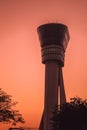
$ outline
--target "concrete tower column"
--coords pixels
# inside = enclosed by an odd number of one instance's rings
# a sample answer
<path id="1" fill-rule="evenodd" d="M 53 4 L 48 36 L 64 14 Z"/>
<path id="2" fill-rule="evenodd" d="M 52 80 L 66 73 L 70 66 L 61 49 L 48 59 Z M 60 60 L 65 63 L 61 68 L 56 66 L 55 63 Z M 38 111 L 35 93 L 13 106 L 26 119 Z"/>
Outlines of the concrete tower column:
<path id="1" fill-rule="evenodd" d="M 53 110 L 54 110 L 54 106 L 57 106 L 58 102 L 58 70 L 59 72 L 58 68 L 59 70 L 58 63 L 56 62 L 50 62 L 52 61 L 48 62 L 47 63 L 45 67 L 45 92 L 44 107 L 45 105 L 44 112 L 44 125 L 45 123 L 44 128 L 44 130 L 48 130 L 47 129 L 49 130 L 51 126 L 50 126 L 51 124 L 49 119 L 51 119 Z"/>
<path id="2" fill-rule="evenodd" d="M 63 82 L 62 72 L 62 68 L 64 65 L 65 52 L 69 39 L 69 35 L 67 26 L 63 24 L 53 23 L 49 23 L 51 24 L 46 24 L 39 26 L 37 30 L 39 35 L 39 39 L 40 41 L 41 47 L 42 63 L 45 64 L 45 87 L 44 106 L 44 110 L 42 118 L 40 125 L 39 130 L 51 130 L 51 118 L 53 113 L 53 109 L 54 109 L 57 104 L 58 106 L 58 86 L 60 86 L 60 99 L 61 97 L 60 102 L 61 103 L 65 102 L 65 94 Z"/>

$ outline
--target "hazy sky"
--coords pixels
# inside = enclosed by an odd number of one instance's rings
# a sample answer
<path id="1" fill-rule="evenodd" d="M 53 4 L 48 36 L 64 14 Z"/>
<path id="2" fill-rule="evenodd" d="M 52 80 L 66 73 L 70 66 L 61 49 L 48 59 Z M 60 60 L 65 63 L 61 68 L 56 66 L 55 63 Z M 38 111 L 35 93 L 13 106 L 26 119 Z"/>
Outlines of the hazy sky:
<path id="1" fill-rule="evenodd" d="M 65 66 L 63 69 L 64 80 L 67 99 L 68 101 L 70 97 L 79 96 L 83 98 L 87 98 L 87 35 L 87 0 L 0 0 L 0 88 L 3 88 L 3 90 L 12 95 L 14 100 L 19 102 L 15 109 L 19 109 L 25 119 L 26 123 L 25 126 L 38 127 L 43 110 L 44 92 L 44 66 L 41 62 L 41 51 L 40 44 L 38 38 L 37 31 L 37 27 L 41 24 L 55 22 L 60 22 L 65 24 L 68 26 L 70 34 L 70 41 L 66 51 Z M 0 130 L 7 130 L 8 125 L 0 125 Z"/>

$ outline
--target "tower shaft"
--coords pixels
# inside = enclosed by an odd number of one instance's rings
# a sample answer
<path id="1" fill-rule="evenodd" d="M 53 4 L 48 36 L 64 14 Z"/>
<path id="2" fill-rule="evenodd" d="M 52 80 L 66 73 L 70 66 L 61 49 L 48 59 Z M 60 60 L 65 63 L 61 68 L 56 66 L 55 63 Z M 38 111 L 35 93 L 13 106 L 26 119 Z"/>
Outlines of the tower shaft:
<path id="1" fill-rule="evenodd" d="M 55 62 L 51 61 L 49 62 L 47 62 L 45 68 L 45 92 L 44 107 L 45 105 L 44 110 L 44 119 L 43 117 L 44 123 L 44 130 L 50 130 L 51 126 L 49 125 L 51 125 L 50 121 L 51 121 L 53 111 L 55 106 L 57 106 L 58 102 L 58 73 L 59 69 L 58 64 L 55 60 Z"/>

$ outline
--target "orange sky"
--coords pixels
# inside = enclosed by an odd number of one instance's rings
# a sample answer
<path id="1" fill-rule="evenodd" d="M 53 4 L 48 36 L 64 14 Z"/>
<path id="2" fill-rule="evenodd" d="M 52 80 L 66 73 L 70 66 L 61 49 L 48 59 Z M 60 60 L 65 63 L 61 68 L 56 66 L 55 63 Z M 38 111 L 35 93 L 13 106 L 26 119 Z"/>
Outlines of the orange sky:
<path id="1" fill-rule="evenodd" d="M 14 100 L 19 102 L 16 108 L 22 113 L 24 117 L 26 122 L 25 126 L 38 127 L 43 109 L 44 91 L 44 65 L 42 65 L 41 60 L 40 44 L 38 38 L 36 28 L 41 24 L 52 22 L 61 22 L 65 24 L 69 27 L 70 36 L 71 38 L 66 52 L 65 65 L 63 70 L 64 74 L 65 89 L 66 91 L 67 99 L 68 101 L 70 97 L 79 96 L 83 98 L 87 98 L 87 78 L 86 80 L 87 74 L 87 35 L 86 37 L 87 31 L 87 0 L 42 0 L 0 0 L 0 86 L 3 90 L 12 95 Z M 7 130 L 8 125 L 0 125 L 0 130 Z"/>

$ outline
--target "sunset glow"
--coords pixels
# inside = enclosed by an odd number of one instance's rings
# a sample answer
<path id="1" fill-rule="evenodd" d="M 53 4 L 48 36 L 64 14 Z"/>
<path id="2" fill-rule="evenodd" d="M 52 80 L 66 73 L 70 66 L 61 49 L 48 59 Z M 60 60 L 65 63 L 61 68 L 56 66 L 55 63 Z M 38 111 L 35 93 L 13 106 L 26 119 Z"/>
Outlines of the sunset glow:
<path id="1" fill-rule="evenodd" d="M 41 62 L 41 50 L 39 41 L 37 33 L 37 27 L 42 24 L 46 23 L 57 22 L 66 24 L 68 26 L 70 35 L 70 40 L 67 49 L 66 54 L 65 65 L 63 69 L 64 82 L 67 99 L 69 101 L 70 97 L 79 96 L 83 98 L 87 98 L 87 35 L 87 1 L 85 0 L 42 0 L 4 0 L 0 0 L 0 87 L 14 98 L 12 99 L 19 102 L 15 109 L 18 109 L 23 116 L 26 122 L 23 126 L 34 127 L 38 128 L 43 111 L 44 97 L 44 70 L 45 70 L 44 66 Z M 7 130 L 10 125 L 0 124 L 0 130 Z"/>

